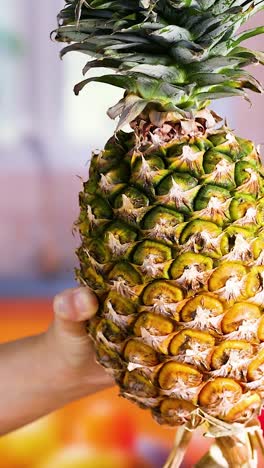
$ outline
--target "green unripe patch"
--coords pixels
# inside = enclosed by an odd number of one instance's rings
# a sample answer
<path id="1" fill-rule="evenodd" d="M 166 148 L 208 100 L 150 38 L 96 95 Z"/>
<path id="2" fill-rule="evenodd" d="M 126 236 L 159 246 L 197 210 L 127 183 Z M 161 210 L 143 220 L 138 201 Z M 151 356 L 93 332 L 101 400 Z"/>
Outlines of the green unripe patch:
<path id="1" fill-rule="evenodd" d="M 104 263 L 109 262 L 111 258 L 101 239 L 96 238 L 98 239 L 93 239 L 89 244 L 87 250 L 92 257 L 100 264 Z"/>
<path id="2" fill-rule="evenodd" d="M 105 286 L 105 281 L 102 275 L 96 272 L 94 268 L 91 266 L 85 267 L 85 265 L 82 265 L 82 268 L 81 275 L 86 284 L 91 288 L 95 290 L 105 290 L 106 284 Z M 78 271 L 77 274 L 78 276 Z"/>
<path id="3" fill-rule="evenodd" d="M 187 144 L 188 140 L 187 137 L 185 142 L 183 142 L 179 143 L 175 142 L 170 143 L 167 147 L 166 159 L 169 160 L 181 155 L 182 154 L 183 146 Z M 199 152 L 199 148 L 196 146 L 192 145 L 195 150 Z"/>
<path id="4" fill-rule="evenodd" d="M 138 235 L 137 231 L 130 226 L 125 223 L 121 221 L 117 220 L 118 221 L 113 221 L 106 225 L 104 231 L 104 241 L 108 241 L 109 237 L 109 233 L 110 233 L 119 238 L 119 239 L 122 244 L 136 241 L 138 236 Z"/>
<path id="5" fill-rule="evenodd" d="M 109 279 L 112 280 L 118 280 L 120 279 L 126 281 L 129 285 L 133 286 L 134 285 L 141 284 L 142 282 L 142 278 L 140 274 L 130 263 L 124 261 L 122 262 L 118 262 L 110 272 L 109 275 Z"/>
<path id="6" fill-rule="evenodd" d="M 150 230 L 154 228 L 158 224 L 162 221 L 165 223 L 166 220 L 166 226 L 175 226 L 180 223 L 184 221 L 184 215 L 172 209 L 165 207 L 161 206 L 157 206 L 148 211 L 144 217 L 141 223 L 142 229 L 146 230 Z"/>
<path id="7" fill-rule="evenodd" d="M 205 153 L 203 160 L 203 164 L 204 172 L 208 174 L 211 174 L 216 168 L 217 164 L 221 162 L 224 158 L 227 162 L 231 164 L 233 162 L 231 158 L 228 156 L 220 152 L 215 149 L 211 149 Z"/>
<path id="8" fill-rule="evenodd" d="M 211 135 L 208 136 L 208 140 L 211 142 L 214 147 L 216 147 L 226 142 L 226 132 L 222 132 L 224 133 L 218 133 Z"/>
<path id="9" fill-rule="evenodd" d="M 208 139 L 210 138 L 201 138 L 197 137 L 193 139 L 193 145 L 197 147 L 199 151 L 203 151 L 205 152 L 212 148 L 213 148 L 213 143 Z"/>
<path id="10" fill-rule="evenodd" d="M 156 241 L 146 240 L 136 246 L 133 256 L 133 262 L 138 265 L 141 265 L 148 256 L 155 256 L 155 263 L 162 263 L 168 261 L 172 259 L 171 248 L 166 245 Z"/>
<path id="11" fill-rule="evenodd" d="M 248 241 L 252 240 L 253 236 L 253 234 L 252 230 L 250 230 L 237 226 L 232 226 L 232 225 L 225 229 L 222 241 L 222 248 L 223 254 L 226 254 L 232 250 L 235 244 L 236 238 L 237 234 L 238 235 L 242 236 L 243 239 Z"/>
<path id="12" fill-rule="evenodd" d="M 180 236 L 180 244 L 182 245 L 186 243 L 191 236 L 197 234 L 201 233 L 205 231 L 213 237 L 218 237 L 221 233 L 222 232 L 221 228 L 217 226 L 213 223 L 208 221 L 200 220 L 195 220 L 188 223 L 183 230 Z"/>
<path id="13" fill-rule="evenodd" d="M 91 166 L 91 168 L 96 165 L 98 171 L 102 173 L 105 173 L 109 171 L 115 167 L 120 163 L 121 159 L 124 155 L 121 151 L 117 152 L 116 148 L 112 150 L 106 150 L 102 151 L 99 155 L 95 155 L 92 159 Z"/>
<path id="14" fill-rule="evenodd" d="M 111 219 L 112 217 L 112 210 L 107 200 L 99 196 L 97 196 L 89 200 L 89 204 L 92 210 L 92 212 L 96 219 Z"/>
<path id="15" fill-rule="evenodd" d="M 173 263 L 170 270 L 170 274 L 173 279 L 177 279 L 177 278 L 181 277 L 185 269 L 193 265 L 197 265 L 200 271 L 211 270 L 213 267 L 213 260 L 210 258 L 203 255 L 190 252 L 185 252 L 177 257 Z"/>
<path id="16" fill-rule="evenodd" d="M 144 289 L 143 293 L 142 298 L 144 305 L 149 306 L 154 305 L 156 301 L 162 298 L 165 303 L 175 303 L 183 299 L 183 293 L 181 289 L 171 282 L 164 280 L 156 280 L 151 283 Z"/>
<path id="17" fill-rule="evenodd" d="M 255 152 L 255 147 L 253 142 L 249 140 L 240 137 L 236 137 L 237 140 L 240 146 L 239 155 L 238 154 L 237 158 L 244 158 L 250 155 Z"/>
<path id="18" fill-rule="evenodd" d="M 237 137 L 234 137 L 234 141 L 229 142 L 228 139 L 224 142 L 215 146 L 215 150 L 223 153 L 228 155 L 235 161 L 236 161 L 245 157 L 251 154 L 254 150 L 254 145 L 251 141 Z"/>
<path id="19" fill-rule="evenodd" d="M 263 226 L 264 222 L 264 198 L 261 198 L 258 202 L 256 206 L 257 210 L 257 217 L 256 215 L 258 225 Z"/>
<path id="20" fill-rule="evenodd" d="M 122 195 L 123 194 L 131 201 L 134 207 L 134 208 L 138 208 L 145 207 L 149 205 L 149 200 L 147 196 L 137 188 L 130 186 L 128 186 L 122 193 L 122 194 L 117 195 L 117 196 L 114 201 L 114 208 L 120 208 L 123 206 L 123 202 Z"/>
<path id="21" fill-rule="evenodd" d="M 155 154 L 151 153 L 150 154 L 144 155 L 144 158 L 151 170 L 156 171 L 160 170 L 161 169 L 165 169 L 165 164 L 162 158 Z M 140 153 L 138 154 L 133 155 L 132 162 L 132 168 L 133 174 L 139 172 L 141 169 L 143 165 L 142 154 Z"/>
<path id="22" fill-rule="evenodd" d="M 120 184 L 128 181 L 130 177 L 130 172 L 131 172 L 129 164 L 124 161 L 122 161 L 115 167 L 105 174 L 110 183 L 115 184 Z"/>
<path id="23" fill-rule="evenodd" d="M 93 171 L 92 175 L 90 172 L 89 177 L 89 179 L 83 184 L 84 190 L 83 194 L 84 193 L 90 195 L 95 195 L 98 190 L 99 186 L 100 179 L 100 175 L 98 172 L 94 171 Z"/>
<path id="24" fill-rule="evenodd" d="M 114 149 L 115 148 L 116 148 L 118 142 L 120 149 L 120 153 L 123 154 L 135 147 L 136 140 L 134 132 L 130 132 L 128 133 L 121 130 L 119 130 L 117 134 L 109 140 L 110 141 L 106 144 L 105 149 L 112 148 L 112 144 Z"/>
<path id="25" fill-rule="evenodd" d="M 248 208 L 252 207 L 254 208 L 256 204 L 256 202 L 253 196 L 249 194 L 242 194 L 236 193 L 238 194 L 235 194 L 229 206 L 229 210 L 232 221 L 235 221 L 241 219 L 245 215 Z"/>
<path id="26" fill-rule="evenodd" d="M 257 238 L 251 243 L 251 247 L 254 260 L 258 259 L 259 255 L 264 251 L 264 238 Z"/>
<path id="27" fill-rule="evenodd" d="M 121 296 L 118 292 L 114 291 L 110 291 L 105 301 L 105 305 L 109 302 L 110 302 L 116 312 L 121 315 L 132 315 L 136 313 L 137 311 L 137 307 L 135 303 L 131 301 L 126 297 Z"/>
<path id="28" fill-rule="evenodd" d="M 96 333 L 98 334 L 99 332 L 103 334 L 106 339 L 112 343 L 121 343 L 126 339 L 127 335 L 124 330 L 119 327 L 109 319 L 106 319 L 102 318 L 96 329 Z"/>
<path id="29" fill-rule="evenodd" d="M 193 176 L 199 178 L 203 173 L 204 175 L 203 164 L 203 152 L 201 152 L 198 148 L 193 146 L 194 145 L 190 145 L 189 147 L 191 151 L 194 151 L 194 155 L 193 160 L 187 160 L 181 155 L 172 157 L 168 160 L 170 164 L 168 169 L 176 171 L 180 173 L 188 173 Z M 197 153 L 197 155 L 195 158 L 195 153 Z"/>
<path id="30" fill-rule="evenodd" d="M 167 194 L 172 187 L 172 177 L 174 180 L 184 192 L 191 189 L 198 185 L 198 180 L 187 173 L 180 173 L 174 172 L 163 180 L 159 185 L 157 189 L 158 195 L 163 195 Z"/>
<path id="31" fill-rule="evenodd" d="M 220 187 L 216 185 L 209 184 L 201 187 L 197 195 L 194 200 L 194 209 L 197 210 L 201 210 L 207 207 L 209 202 L 212 197 L 218 198 L 219 200 L 223 202 L 230 198 L 230 192 L 222 187 Z"/>
<path id="32" fill-rule="evenodd" d="M 248 170 L 256 172 L 258 170 L 255 164 L 247 161 L 240 161 L 236 163 L 235 168 L 235 179 L 237 186 L 239 186 L 243 184 L 249 180 L 250 178 L 250 172 L 248 172 Z"/>

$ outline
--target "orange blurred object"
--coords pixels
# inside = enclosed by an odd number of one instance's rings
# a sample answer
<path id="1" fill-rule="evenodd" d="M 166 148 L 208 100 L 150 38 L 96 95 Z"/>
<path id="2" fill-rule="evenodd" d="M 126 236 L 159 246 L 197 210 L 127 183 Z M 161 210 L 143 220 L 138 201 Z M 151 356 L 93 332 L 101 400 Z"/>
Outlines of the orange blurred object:
<path id="1" fill-rule="evenodd" d="M 118 452 L 103 450 L 105 451 L 96 451 L 84 445 L 74 445 L 63 449 L 52 455 L 47 457 L 47 459 L 33 467 L 36 468 L 151 468 L 146 463 L 127 454 L 126 455 Z"/>
<path id="2" fill-rule="evenodd" d="M 60 438 L 59 421 L 55 415 L 50 415 L 9 434 L 0 438 L 0 464 L 1 468 L 27 468 L 32 467 L 49 453 L 51 453 L 58 449 L 61 442 Z"/>

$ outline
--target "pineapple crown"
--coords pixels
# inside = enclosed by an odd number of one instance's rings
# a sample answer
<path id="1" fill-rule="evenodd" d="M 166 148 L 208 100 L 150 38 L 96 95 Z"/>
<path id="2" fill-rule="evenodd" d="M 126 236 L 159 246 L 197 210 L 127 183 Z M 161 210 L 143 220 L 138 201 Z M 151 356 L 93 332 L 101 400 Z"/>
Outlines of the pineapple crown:
<path id="1" fill-rule="evenodd" d="M 118 129 L 134 120 L 144 111 L 154 109 L 160 112 L 173 112 L 185 118 L 197 110 L 201 110 L 209 104 L 210 100 L 233 96 L 241 96 L 248 99 L 246 89 L 260 93 L 264 92 L 261 84 L 243 68 L 251 64 L 264 64 L 264 53 L 241 46 L 242 41 L 264 32 L 264 25 L 238 33 L 238 29 L 253 15 L 264 8 L 264 0 L 94 0 L 66 0 L 65 8 L 58 14 L 58 27 L 55 37 L 57 41 L 71 43 L 60 52 L 62 57 L 70 51 L 82 52 L 94 58 L 85 65 L 83 72 L 84 76 L 93 68 L 109 68 L 115 72 L 103 76 L 87 78 L 75 86 L 76 95 L 89 83 L 93 81 L 110 84 L 126 90 L 124 98 L 108 111 L 108 115 L 112 118 L 120 117 Z"/>

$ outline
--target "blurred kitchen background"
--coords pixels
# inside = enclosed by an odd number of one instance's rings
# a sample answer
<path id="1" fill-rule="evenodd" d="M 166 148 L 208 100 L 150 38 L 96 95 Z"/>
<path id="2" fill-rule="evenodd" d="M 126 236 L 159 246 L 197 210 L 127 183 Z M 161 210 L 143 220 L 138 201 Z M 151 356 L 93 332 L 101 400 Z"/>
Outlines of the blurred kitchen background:
<path id="1" fill-rule="evenodd" d="M 49 39 L 50 31 L 56 27 L 56 15 L 63 3 L 58 0 L 0 0 L 0 220 L 0 341 L 6 341 L 45 330 L 52 318 L 51 297 L 61 289 L 74 285 L 75 250 L 79 241 L 72 233 L 72 225 L 78 214 L 78 193 L 81 187 L 81 178 L 86 179 L 91 152 L 103 147 L 105 141 L 113 132 L 115 125 L 106 115 L 106 110 L 121 97 L 122 91 L 100 84 L 91 84 L 76 98 L 72 91 L 73 85 L 82 78 L 81 71 L 88 58 L 77 53 L 66 56 L 63 61 L 58 60 L 60 47 Z M 118 390 L 114 389 L 77 402 L 25 428 L 0 439 L 0 468 L 161 468 L 172 446 L 175 431 L 160 427 L 152 420 L 150 415 L 118 397 Z M 263 117 L 264 97 L 251 94 L 252 106 L 238 98 L 219 102 L 213 107 L 222 115 L 226 115 L 230 126 L 243 136 L 251 138 L 258 144 L 264 144 Z M 187 456 L 184 466 L 188 468 L 206 451 L 207 442 L 196 435 Z M 254 48 L 263 49 L 263 37 L 259 36 L 249 42 Z M 264 71 L 259 67 L 253 71 L 264 82 Z M 264 24 L 264 15 L 258 15 L 253 23 Z"/>

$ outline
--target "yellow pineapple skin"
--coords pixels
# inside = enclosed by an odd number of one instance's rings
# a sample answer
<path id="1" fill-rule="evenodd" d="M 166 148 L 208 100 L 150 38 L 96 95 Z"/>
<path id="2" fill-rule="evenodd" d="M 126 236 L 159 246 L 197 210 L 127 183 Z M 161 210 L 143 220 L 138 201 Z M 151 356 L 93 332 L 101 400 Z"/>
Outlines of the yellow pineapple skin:
<path id="1" fill-rule="evenodd" d="M 100 307 L 96 316 L 88 325 L 88 330 L 94 341 L 98 362 L 112 374 L 120 388 L 120 394 L 144 408 L 149 409 L 158 423 L 173 426 L 185 424 L 195 425 L 200 411 L 228 423 L 246 423 L 259 413 L 264 395 L 264 251 L 264 198 L 263 169 L 257 149 L 252 142 L 237 137 L 225 126 L 221 130 L 182 136 L 158 144 L 154 128 L 149 128 L 141 139 L 133 133 L 120 132 L 109 141 L 102 152 L 94 155 L 91 161 L 89 177 L 80 194 L 80 215 L 77 225 L 82 241 L 77 253 L 80 261 L 77 277 L 81 283 L 92 288 L 99 298 Z"/>

